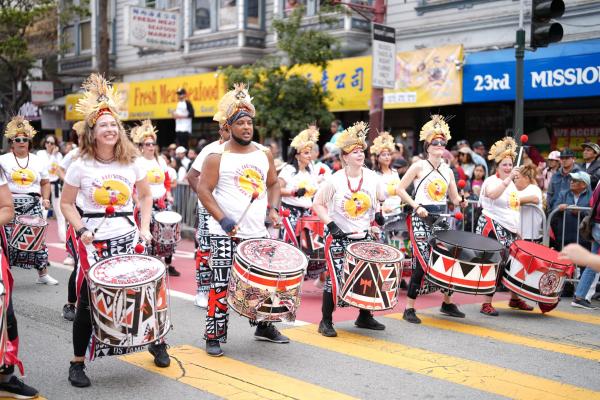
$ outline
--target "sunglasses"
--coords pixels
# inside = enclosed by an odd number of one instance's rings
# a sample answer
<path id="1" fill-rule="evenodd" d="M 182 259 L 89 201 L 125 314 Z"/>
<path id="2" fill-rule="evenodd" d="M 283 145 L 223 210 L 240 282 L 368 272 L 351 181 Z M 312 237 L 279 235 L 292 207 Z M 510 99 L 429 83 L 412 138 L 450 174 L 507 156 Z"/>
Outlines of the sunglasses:
<path id="1" fill-rule="evenodd" d="M 50 144 L 53 145 L 56 143 L 52 141 L 47 141 L 46 144 Z"/>
<path id="2" fill-rule="evenodd" d="M 13 142 L 18 143 L 27 143 L 29 142 L 29 138 L 23 137 L 17 137 L 13 139 Z"/>
<path id="3" fill-rule="evenodd" d="M 447 142 L 439 139 L 434 139 L 430 144 L 430 145 L 435 146 L 440 146 L 445 147 L 447 144 Z"/>
<path id="4" fill-rule="evenodd" d="M 154 142 L 147 142 L 142 145 L 149 147 L 151 146 L 155 146 L 157 144 Z"/>

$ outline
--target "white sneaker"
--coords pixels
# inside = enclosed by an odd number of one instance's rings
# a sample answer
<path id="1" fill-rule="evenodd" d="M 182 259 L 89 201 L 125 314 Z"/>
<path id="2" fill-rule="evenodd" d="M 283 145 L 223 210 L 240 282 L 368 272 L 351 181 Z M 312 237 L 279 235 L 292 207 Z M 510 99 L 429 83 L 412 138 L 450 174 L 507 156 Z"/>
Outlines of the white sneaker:
<path id="1" fill-rule="evenodd" d="M 53 278 L 48 274 L 42 276 L 38 276 L 37 282 L 35 283 L 39 284 L 54 285 L 58 285 L 59 282 Z"/>
<path id="2" fill-rule="evenodd" d="M 202 308 L 206 309 L 208 304 L 208 293 L 206 292 L 197 292 L 197 293 L 195 297 L 195 305 L 201 308 Z"/>
<path id="3" fill-rule="evenodd" d="M 75 264 L 75 263 L 74 259 L 70 256 L 68 256 L 63 262 L 64 266 L 65 265 L 71 266 Z"/>

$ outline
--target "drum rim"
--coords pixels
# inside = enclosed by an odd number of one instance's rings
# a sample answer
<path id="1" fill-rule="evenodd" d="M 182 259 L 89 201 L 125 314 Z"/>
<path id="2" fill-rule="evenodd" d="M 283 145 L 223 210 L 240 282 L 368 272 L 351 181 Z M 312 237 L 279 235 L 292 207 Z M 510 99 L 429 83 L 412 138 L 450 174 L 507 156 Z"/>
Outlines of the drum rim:
<path id="1" fill-rule="evenodd" d="M 551 266 L 546 267 L 549 269 L 554 269 L 562 271 L 567 270 L 575 265 L 572 263 L 564 264 L 557 260 L 559 262 L 555 262 L 547 259 L 542 256 L 539 256 L 528 251 L 523 248 L 518 246 L 518 243 L 524 242 L 530 245 L 542 246 L 545 250 L 550 250 L 559 254 L 556 250 L 550 248 L 536 243 L 527 241 L 522 239 L 520 239 L 513 242 L 510 247 L 511 248 L 510 255 L 512 257 L 514 257 L 512 253 L 513 253 L 512 248 L 515 247 L 520 251 L 528 255 L 542 260 L 551 264 Z M 563 268 L 552 267 L 556 265 L 557 265 Z"/>
<path id="2" fill-rule="evenodd" d="M 234 255 L 234 259 L 236 258 L 243 261 L 245 263 L 254 267 L 255 268 L 269 272 L 271 271 L 257 266 L 253 264 L 251 260 L 249 260 L 241 254 L 239 250 L 240 246 L 245 245 L 250 242 L 255 241 L 266 240 L 278 242 L 287 246 L 294 251 L 301 255 L 303 260 L 302 265 L 293 270 L 284 270 L 279 273 L 284 274 L 294 272 L 301 269 L 304 270 L 308 267 L 308 259 L 306 255 L 299 249 L 292 245 L 282 240 L 277 239 L 265 238 L 253 238 L 249 239 L 246 239 L 238 244 Z"/>
<path id="3" fill-rule="evenodd" d="M 14 222 L 15 226 L 18 222 L 21 225 L 26 225 L 26 226 L 43 228 L 48 226 L 48 222 L 41 216 L 33 215 L 29 214 L 25 214 L 23 215 L 18 215 L 14 217 Z M 20 222 L 20 219 L 25 218 L 33 218 L 37 218 L 42 222 L 39 224 L 32 224 Z"/>
<path id="4" fill-rule="evenodd" d="M 376 241 L 372 241 L 360 240 L 362 241 L 357 241 L 350 243 L 346 246 L 346 252 L 350 253 L 353 257 L 357 258 L 371 262 L 390 263 L 396 263 L 400 262 L 405 258 L 403 253 L 397 248 L 393 246 L 382 243 L 374 242 Z M 367 258 L 356 254 L 355 252 L 352 252 L 351 247 L 358 244 L 366 244 L 364 243 L 372 245 L 373 244 L 388 247 L 392 249 L 400 254 L 400 258 L 391 260 L 379 260 Z"/>
<path id="5" fill-rule="evenodd" d="M 169 224 L 171 225 L 176 224 L 181 222 L 183 218 L 182 218 L 181 214 L 177 213 L 178 212 L 165 210 L 163 211 L 159 211 L 154 214 L 154 219 L 158 222 L 164 224 Z M 159 219 L 161 215 L 164 216 L 168 216 L 175 215 L 179 218 L 178 219 L 177 221 L 160 221 Z"/>
<path id="6" fill-rule="evenodd" d="M 161 278 L 166 276 L 166 272 L 167 268 L 158 257 L 148 255 L 140 254 L 122 254 L 109 257 L 105 258 L 99 261 L 92 265 L 86 275 L 90 279 L 92 283 L 103 287 L 120 289 L 121 288 L 128 288 L 136 286 L 142 286 L 157 281 Z M 92 274 L 93 269 L 103 263 L 116 257 L 122 257 L 126 256 L 143 257 L 156 260 L 163 267 L 163 271 L 158 275 L 152 278 L 149 278 L 143 281 L 137 282 L 134 284 L 122 285 L 124 284 L 114 284 L 98 281 Z"/>

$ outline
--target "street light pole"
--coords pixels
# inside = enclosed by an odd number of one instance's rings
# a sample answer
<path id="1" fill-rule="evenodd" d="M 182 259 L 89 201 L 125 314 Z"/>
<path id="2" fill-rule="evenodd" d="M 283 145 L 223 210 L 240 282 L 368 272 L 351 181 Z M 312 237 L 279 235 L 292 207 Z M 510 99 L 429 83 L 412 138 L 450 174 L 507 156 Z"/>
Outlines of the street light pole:
<path id="1" fill-rule="evenodd" d="M 524 0 L 520 0 L 519 28 L 516 32 L 516 37 L 515 56 L 516 60 L 515 83 L 515 105 L 514 128 L 513 136 L 516 138 L 523 134 L 524 126 L 524 65 L 525 43 L 525 31 L 523 27 L 524 11 Z"/>

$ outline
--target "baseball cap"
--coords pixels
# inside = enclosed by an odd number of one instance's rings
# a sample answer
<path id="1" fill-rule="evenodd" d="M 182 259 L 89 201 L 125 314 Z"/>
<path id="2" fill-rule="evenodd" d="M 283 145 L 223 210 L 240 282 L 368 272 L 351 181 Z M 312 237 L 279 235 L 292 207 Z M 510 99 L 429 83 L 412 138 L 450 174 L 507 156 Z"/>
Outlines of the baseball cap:
<path id="1" fill-rule="evenodd" d="M 474 142 L 472 147 L 474 148 L 485 147 L 485 146 L 482 141 L 476 141 Z"/>
<path id="2" fill-rule="evenodd" d="M 469 141 L 465 139 L 463 139 L 456 142 L 457 147 L 458 146 L 467 145 L 469 145 Z"/>
<path id="3" fill-rule="evenodd" d="M 576 172 L 570 173 L 572 180 L 580 181 L 584 182 L 588 186 L 590 186 L 591 182 L 590 175 L 587 173 L 583 171 L 580 171 Z"/>
<path id="4" fill-rule="evenodd" d="M 560 154 L 560 158 L 564 158 L 575 157 L 575 154 L 572 149 L 566 148 L 562 150 Z"/>
<path id="5" fill-rule="evenodd" d="M 407 161 L 402 158 L 398 158 L 394 160 L 392 164 L 392 168 L 400 168 L 408 166 L 408 165 Z"/>
<path id="6" fill-rule="evenodd" d="M 554 160 L 559 161 L 561 153 L 560 152 L 555 150 L 550 152 L 547 158 L 549 160 Z"/>
<path id="7" fill-rule="evenodd" d="M 587 142 L 582 144 L 582 148 L 588 147 L 592 149 L 596 154 L 600 154 L 600 147 L 598 144 L 591 142 Z"/>
<path id="8" fill-rule="evenodd" d="M 181 88 L 183 87 L 179 88 L 178 88 L 176 93 L 179 95 L 186 94 L 186 92 L 185 88 Z"/>
<path id="9" fill-rule="evenodd" d="M 178 153 L 185 153 L 187 151 L 185 147 L 181 146 L 180 146 L 176 148 L 175 152 Z"/>
<path id="10" fill-rule="evenodd" d="M 471 152 L 472 151 L 468 148 L 464 147 L 458 150 L 459 153 L 470 154 Z"/>

